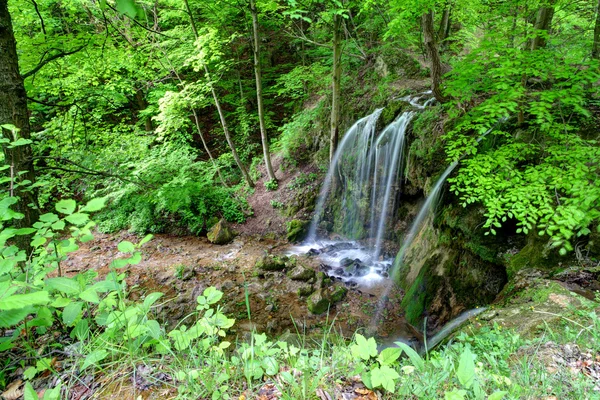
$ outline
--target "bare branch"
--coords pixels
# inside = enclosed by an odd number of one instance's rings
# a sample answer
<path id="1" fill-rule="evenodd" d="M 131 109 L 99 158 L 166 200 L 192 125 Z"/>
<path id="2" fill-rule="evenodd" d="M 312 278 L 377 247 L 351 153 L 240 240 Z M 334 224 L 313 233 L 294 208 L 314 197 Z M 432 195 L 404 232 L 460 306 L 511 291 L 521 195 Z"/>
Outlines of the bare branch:
<path id="1" fill-rule="evenodd" d="M 60 52 L 53 55 L 42 61 L 35 67 L 27 73 L 22 74 L 22 78 L 25 79 L 30 76 L 35 74 L 47 64 L 52 61 L 76 53 L 81 50 L 87 46 L 87 43 L 71 51 L 65 52 Z"/>

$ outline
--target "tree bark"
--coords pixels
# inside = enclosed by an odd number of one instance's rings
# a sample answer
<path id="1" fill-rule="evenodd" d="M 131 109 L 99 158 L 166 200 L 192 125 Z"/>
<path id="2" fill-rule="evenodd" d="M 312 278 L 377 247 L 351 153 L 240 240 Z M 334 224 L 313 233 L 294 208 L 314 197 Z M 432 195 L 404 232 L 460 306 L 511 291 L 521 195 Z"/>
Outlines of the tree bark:
<path id="1" fill-rule="evenodd" d="M 30 140 L 30 133 L 29 114 L 27 106 L 27 97 L 22 78 L 19 71 L 15 39 L 8 7 L 7 0 L 0 0 L 0 124 L 10 124 L 16 126 L 19 130 L 18 137 Z M 27 144 L 10 149 L 4 146 L 5 162 L 11 166 L 13 180 L 11 187 L 15 187 L 13 183 L 23 183 L 24 179 L 34 183 L 35 179 L 31 145 Z M 37 207 L 37 198 L 35 190 L 28 190 L 18 185 L 11 195 L 19 196 L 19 200 L 14 210 L 24 214 L 24 218 L 13 222 L 16 227 L 31 227 L 37 221 L 39 214 Z M 29 251 L 30 247 L 29 236 L 17 236 L 15 242 L 21 249 Z M 10 130 L 0 128 L 0 132 L 12 141 L 16 139 Z"/>
<path id="2" fill-rule="evenodd" d="M 429 10 L 422 15 L 423 44 L 431 63 L 431 67 L 432 91 L 437 101 L 442 103 L 448 100 L 443 95 L 440 87 L 442 74 L 442 67 L 437 44 L 435 39 L 433 10 Z"/>
<path id="3" fill-rule="evenodd" d="M 262 145 L 267 173 L 270 180 L 276 182 L 277 180 L 272 167 L 269 148 L 269 142 L 265 124 L 264 113 L 264 108 L 262 90 L 262 77 L 260 55 L 260 42 L 259 37 L 258 14 L 254 0 L 250 0 L 250 9 L 252 17 L 253 33 L 253 42 L 254 66 L 256 85 L 257 100 L 258 112 L 261 136 Z"/>
<path id="4" fill-rule="evenodd" d="M 444 41 L 448 38 L 450 34 L 450 30 L 451 22 L 450 15 L 451 9 L 449 5 L 443 11 L 438 32 L 438 41 L 442 43 L 442 46 L 444 46 Z"/>
<path id="5" fill-rule="evenodd" d="M 341 34 L 342 16 L 338 14 L 334 15 L 333 38 L 333 56 L 332 91 L 331 113 L 330 130 L 330 161 L 332 161 L 336 151 L 339 137 L 340 103 L 342 64 L 341 66 L 342 45 Z"/>
<path id="6" fill-rule="evenodd" d="M 596 59 L 600 59 L 600 0 L 598 0 L 598 1 L 595 24 L 594 31 L 594 38 L 592 52 L 592 58 Z"/>
<path id="7" fill-rule="evenodd" d="M 535 23 L 534 28 L 536 35 L 532 40 L 530 49 L 533 51 L 539 48 L 544 48 L 546 45 L 546 35 L 540 33 L 542 30 L 549 34 L 554 13 L 554 0 L 550 0 L 547 5 L 541 6 L 538 10 Z"/>
<path id="8" fill-rule="evenodd" d="M 232 140 L 224 114 L 217 96 L 216 91 L 212 83 L 210 75 L 208 68 L 206 64 L 204 64 L 204 69 L 207 79 L 209 83 L 212 94 L 219 116 L 222 128 L 224 132 L 226 139 L 231 151 L 235 161 L 243 176 L 247 183 L 251 187 L 255 187 L 254 183 L 245 167 L 239 157 L 234 143 Z"/>

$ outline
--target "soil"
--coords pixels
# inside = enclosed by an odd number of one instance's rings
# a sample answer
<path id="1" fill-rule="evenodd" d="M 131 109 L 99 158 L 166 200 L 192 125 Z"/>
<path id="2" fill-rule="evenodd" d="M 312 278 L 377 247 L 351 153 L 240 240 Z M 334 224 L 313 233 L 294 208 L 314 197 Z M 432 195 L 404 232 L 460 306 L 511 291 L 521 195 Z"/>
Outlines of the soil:
<path id="1" fill-rule="evenodd" d="M 156 310 L 169 327 L 173 327 L 195 309 L 197 296 L 210 286 L 215 286 L 225 293 L 222 300 L 224 312 L 237 321 L 230 333 L 242 340 L 253 329 L 275 336 L 287 333 L 305 332 L 311 334 L 320 334 L 332 325 L 335 330 L 350 337 L 356 330 L 368 330 L 378 305 L 378 296 L 373 291 L 350 287 L 345 298 L 323 315 L 313 315 L 308 311 L 305 298 L 297 296 L 298 287 L 306 284 L 287 278 L 286 270 L 269 272 L 258 271 L 255 267 L 256 261 L 266 253 L 283 255 L 289 248 L 289 244 L 284 241 L 253 236 L 241 235 L 226 245 L 212 245 L 205 237 L 157 235 L 142 247 L 143 259 L 139 264 L 125 267 L 126 281 L 130 289 L 129 298 L 133 300 L 143 299 L 147 294 L 159 291 L 164 293 L 163 302 Z M 71 254 L 62 266 L 63 271 L 69 275 L 91 269 L 96 270 L 102 278 L 109 272 L 109 265 L 112 260 L 125 256 L 116 249 L 119 242 L 125 240 L 135 243 L 142 239 L 132 234 L 123 232 L 118 234 L 97 234 L 94 240 L 81 245 L 79 250 Z M 382 337 L 394 336 L 406 340 L 417 340 L 419 334 L 404 322 L 399 308 L 402 292 L 397 289 L 389 296 L 390 300 L 383 312 L 383 322 L 369 332 Z M 307 267 L 319 270 L 319 260 L 299 255 L 298 262 Z M 249 296 L 251 320 L 249 319 L 245 298 L 246 290 Z"/>
<path id="2" fill-rule="evenodd" d="M 245 223 L 234 225 L 235 230 L 245 235 L 273 235 L 281 237 L 286 234 L 286 222 L 295 218 L 309 221 L 311 217 L 311 209 L 302 209 L 294 215 L 287 217 L 283 215 L 283 210 L 273 205 L 278 203 L 284 206 L 291 204 L 298 195 L 298 190 L 290 187 L 294 180 L 302 175 L 307 175 L 313 173 L 318 173 L 318 168 L 311 164 L 298 167 L 291 166 L 282 156 L 273 156 L 272 165 L 278 181 L 278 189 L 273 191 L 267 189 L 265 183 L 269 181 L 264 164 L 257 167 L 261 175 L 260 179 L 256 180 L 254 192 L 246 199 L 253 211 L 253 216 L 249 217 Z"/>

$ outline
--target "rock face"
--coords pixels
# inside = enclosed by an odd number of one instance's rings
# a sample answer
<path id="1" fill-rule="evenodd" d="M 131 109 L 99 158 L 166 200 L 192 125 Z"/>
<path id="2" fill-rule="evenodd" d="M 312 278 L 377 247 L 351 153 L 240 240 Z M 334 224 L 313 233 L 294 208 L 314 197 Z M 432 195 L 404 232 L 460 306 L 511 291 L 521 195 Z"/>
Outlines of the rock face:
<path id="1" fill-rule="evenodd" d="M 287 240 L 290 242 L 297 242 L 303 239 L 306 234 L 306 230 L 308 223 L 307 221 L 303 221 L 295 219 L 287 222 Z"/>
<path id="2" fill-rule="evenodd" d="M 208 231 L 207 236 L 208 240 L 212 243 L 221 245 L 226 244 L 230 242 L 235 238 L 235 234 L 224 219 L 222 219 L 216 224 Z"/>
<path id="3" fill-rule="evenodd" d="M 301 281 L 306 282 L 315 279 L 316 275 L 314 270 L 303 266 L 299 264 L 293 269 L 288 273 L 288 277 L 293 280 Z"/>

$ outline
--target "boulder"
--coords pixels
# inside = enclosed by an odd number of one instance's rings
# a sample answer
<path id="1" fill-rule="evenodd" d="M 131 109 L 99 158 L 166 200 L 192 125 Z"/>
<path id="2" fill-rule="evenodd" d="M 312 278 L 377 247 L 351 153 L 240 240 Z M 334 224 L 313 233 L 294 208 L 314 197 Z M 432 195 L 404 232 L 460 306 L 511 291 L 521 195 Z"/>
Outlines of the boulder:
<path id="1" fill-rule="evenodd" d="M 230 242 L 235 238 L 235 234 L 224 219 L 222 219 L 217 223 L 208 231 L 207 236 L 208 240 L 212 243 L 220 245 L 226 244 Z"/>
<path id="2" fill-rule="evenodd" d="M 315 278 L 316 274 L 314 270 L 303 266 L 304 265 L 298 265 L 288 273 L 288 277 L 293 280 L 301 281 L 305 282 Z"/>
<path id="3" fill-rule="evenodd" d="M 288 261 L 287 257 L 280 257 L 266 254 L 259 258 L 254 266 L 257 268 L 266 271 L 279 271 L 285 269 L 286 265 L 286 261 Z"/>
<path id="4" fill-rule="evenodd" d="M 315 291 L 307 300 L 307 305 L 310 312 L 315 315 L 322 314 L 344 298 L 348 290 L 348 289 L 341 285 L 336 284 L 327 288 L 322 288 Z"/>

